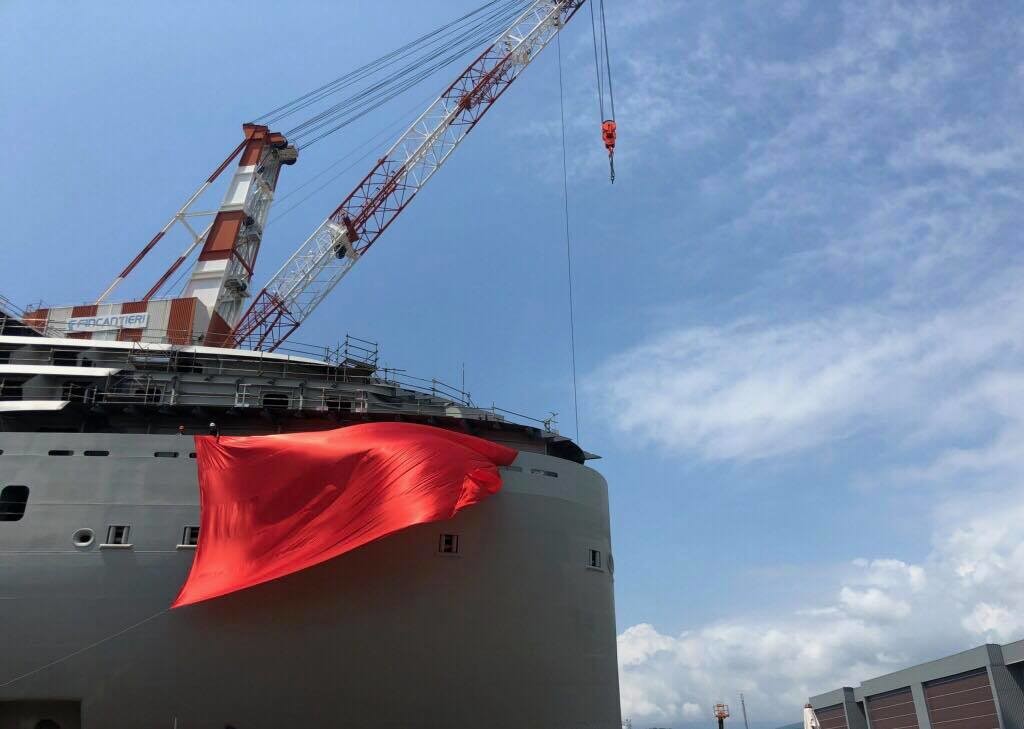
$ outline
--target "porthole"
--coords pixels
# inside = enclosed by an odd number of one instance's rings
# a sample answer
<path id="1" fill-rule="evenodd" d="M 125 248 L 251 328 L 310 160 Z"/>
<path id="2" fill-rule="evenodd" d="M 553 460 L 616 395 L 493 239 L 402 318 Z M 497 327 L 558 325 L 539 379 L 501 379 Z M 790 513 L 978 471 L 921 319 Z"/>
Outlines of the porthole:
<path id="1" fill-rule="evenodd" d="M 72 537 L 73 542 L 76 547 L 88 547 L 94 542 L 94 534 L 93 530 L 86 528 L 77 530 Z"/>

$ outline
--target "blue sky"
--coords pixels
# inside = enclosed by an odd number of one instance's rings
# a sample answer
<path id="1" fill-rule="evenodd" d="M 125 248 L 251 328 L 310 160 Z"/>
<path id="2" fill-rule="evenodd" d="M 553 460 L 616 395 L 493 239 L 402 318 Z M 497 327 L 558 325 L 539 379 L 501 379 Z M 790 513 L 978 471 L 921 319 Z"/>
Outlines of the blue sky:
<path id="1" fill-rule="evenodd" d="M 911 2 L 608 2 L 619 128 L 618 181 L 611 187 L 600 139 L 586 15 L 563 33 L 582 441 L 611 483 L 623 712 L 644 723 L 709 721 L 710 703 L 744 692 L 754 719 L 792 721 L 807 695 L 973 645 L 1024 637 L 1023 426 L 1019 405 L 1024 388 L 1021 204 L 1024 9 L 1015 3 Z M 239 139 L 239 124 L 475 5 L 455 0 L 443 3 L 295 2 L 286 11 L 269 3 L 3 3 L 0 18 L 14 29 L 0 49 L 0 120 L 11 151 L 0 185 L 2 293 L 18 302 L 72 303 L 93 299 Z M 556 410 L 562 431 L 573 434 L 563 237 L 557 64 L 552 48 L 527 71 L 425 191 L 295 338 L 326 343 L 348 332 L 380 341 L 387 364 L 456 382 L 465 362 L 467 386 L 478 400 L 541 416 Z M 364 163 L 269 225 L 259 271 L 268 276 L 358 181 Z M 282 175 L 282 196 L 441 89 L 443 77 L 313 149 Z M 175 239 L 123 293 L 140 294 L 185 243 Z M 303 195 L 280 202 L 279 215 Z"/>

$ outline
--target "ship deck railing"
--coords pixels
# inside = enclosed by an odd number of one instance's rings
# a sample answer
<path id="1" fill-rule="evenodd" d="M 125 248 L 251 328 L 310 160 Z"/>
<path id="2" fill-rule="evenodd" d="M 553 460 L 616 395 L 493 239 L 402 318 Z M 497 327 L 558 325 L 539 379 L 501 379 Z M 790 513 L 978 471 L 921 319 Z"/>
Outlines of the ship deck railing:
<path id="1" fill-rule="evenodd" d="M 263 391 L 249 391 L 244 388 L 231 392 L 192 392 L 175 389 L 168 392 L 165 386 L 167 381 L 135 376 L 128 370 L 123 375 L 110 377 L 111 388 L 100 383 L 84 385 L 79 381 L 65 382 L 57 392 L 54 386 L 32 386 L 10 383 L 9 379 L 0 377 L 0 403 L 19 401 L 27 403 L 53 402 L 91 406 L 208 407 L 241 410 L 340 412 L 347 413 L 401 412 L 405 414 L 434 415 L 449 407 L 470 408 L 474 419 L 521 422 L 553 433 L 558 432 L 555 418 L 541 419 L 492 405 L 484 407 L 459 402 L 432 394 L 427 390 L 418 390 L 424 395 L 430 395 L 429 401 L 412 398 L 402 401 L 399 408 L 393 409 L 374 404 L 366 395 L 366 391 L 357 389 L 336 391 L 325 388 L 311 388 L 301 396 L 287 395 L 282 399 L 264 400 L 259 394 L 276 393 L 281 390 L 266 384 Z M 469 417 L 470 413 L 462 411 L 460 417 Z M 393 384 L 381 379 L 378 384 Z"/>
<path id="2" fill-rule="evenodd" d="M 32 366 L 69 366 L 83 369 L 82 376 L 68 374 L 62 387 L 70 392 L 59 392 L 51 385 L 34 388 L 24 383 L 25 374 L 0 375 L 0 400 L 62 400 L 91 404 L 130 405 L 135 404 L 240 407 L 262 407 L 257 395 L 275 389 L 271 383 L 248 383 L 257 397 L 256 403 L 239 397 L 239 391 L 219 393 L 210 391 L 165 393 L 166 381 L 148 376 L 157 373 L 207 375 L 236 378 L 275 378 L 353 386 L 339 389 L 320 385 L 308 388 L 311 395 L 299 404 L 291 397 L 286 404 L 269 406 L 275 408 L 366 412 L 365 393 L 359 396 L 359 386 L 393 389 L 393 395 L 414 394 L 400 403 L 402 411 L 430 413 L 446 406 L 474 409 L 478 414 L 487 413 L 496 420 L 515 419 L 553 433 L 556 429 L 555 416 L 544 419 L 497 407 L 476 405 L 469 392 L 436 378 L 417 377 L 402 369 L 378 367 L 379 350 L 375 342 L 347 335 L 336 347 L 325 347 L 290 342 L 273 354 L 243 350 L 213 351 L 186 345 L 154 347 L 145 342 L 117 343 L 107 340 L 64 340 L 60 345 L 43 340 L 14 348 L 0 346 L 0 355 L 17 353 L 17 359 L 3 358 L 2 363 Z M 117 371 L 116 375 L 82 386 L 81 381 L 87 368 Z"/>

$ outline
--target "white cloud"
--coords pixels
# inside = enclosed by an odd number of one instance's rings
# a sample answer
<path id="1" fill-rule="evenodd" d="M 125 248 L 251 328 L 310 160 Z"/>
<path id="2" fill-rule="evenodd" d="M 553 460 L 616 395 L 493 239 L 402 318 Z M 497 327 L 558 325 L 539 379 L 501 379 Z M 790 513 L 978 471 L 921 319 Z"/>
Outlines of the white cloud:
<path id="1" fill-rule="evenodd" d="M 686 721 L 694 721 L 702 718 L 706 715 L 700 704 L 689 702 L 684 702 L 682 706 L 681 717 Z"/>
<path id="2" fill-rule="evenodd" d="M 601 398 L 607 418 L 623 431 L 677 453 L 691 453 L 711 459 L 754 459 L 802 450 L 852 435 L 869 425 L 874 432 L 884 429 L 899 437 L 952 425 L 950 412 L 932 407 L 952 396 L 979 397 L 975 389 L 999 387 L 990 375 L 1001 367 L 1021 365 L 1024 289 L 1004 288 L 1021 272 L 1012 273 L 966 304 L 934 313 L 878 313 L 872 308 L 850 309 L 806 320 L 783 324 L 751 319 L 716 327 L 697 327 L 668 332 L 611 358 L 587 381 L 591 398 Z M 980 414 L 960 413 L 969 421 Z M 1009 391 L 996 394 L 1004 400 Z"/>
<path id="3" fill-rule="evenodd" d="M 985 602 L 979 602 L 974 608 L 962 621 L 964 628 L 974 634 L 984 636 L 985 642 L 998 642 L 1018 639 L 1024 631 L 1024 619 L 1021 615 L 1020 606 L 1008 607 L 1004 605 L 995 605 Z"/>
<path id="4" fill-rule="evenodd" d="M 826 452 L 859 464 L 834 471 L 838 480 L 871 483 L 880 512 L 894 506 L 890 490 L 904 495 L 908 519 L 932 537 L 913 560 L 887 550 L 831 567 L 815 565 L 817 600 L 753 614 L 735 614 L 670 635 L 642 622 L 619 636 L 623 714 L 665 723 L 696 717 L 706 721 L 709 702 L 743 691 L 761 720 L 795 721 L 806 696 L 985 642 L 1024 638 L 1024 411 L 1024 258 L 1019 245 L 1024 176 L 1024 133 L 1020 129 L 1019 17 L 997 21 L 966 3 L 870 0 L 838 4 L 776 3 L 772 14 L 760 3 L 739 3 L 707 13 L 679 5 L 671 50 L 643 42 L 623 65 L 623 149 L 680 167 L 696 167 L 679 188 L 719 214 L 705 229 L 687 224 L 687 240 L 666 229 L 665 247 L 706 268 L 700 296 L 673 290 L 672 310 L 715 312 L 692 323 L 663 324 L 604 361 L 587 379 L 588 397 L 615 435 L 675 459 L 733 463 L 787 457 L 821 466 Z M 665 5 L 654 2 L 658 22 L 667 23 Z M 620 32 L 650 31 L 640 24 Z"/>
<path id="5" fill-rule="evenodd" d="M 861 590 L 845 586 L 840 591 L 839 600 L 848 615 L 856 617 L 880 621 L 890 621 L 903 619 L 911 614 L 912 609 L 908 601 L 894 599 L 878 588 L 869 588 Z"/>
<path id="6" fill-rule="evenodd" d="M 688 702 L 699 703 L 744 691 L 749 706 L 756 706 L 759 720 L 785 722 L 799 719 L 799 709 L 808 696 L 875 676 L 985 642 L 1019 640 L 1024 632 L 1024 541 L 1009 525 L 1024 523 L 1024 491 L 1023 487 L 1002 494 L 1007 505 L 996 513 L 976 517 L 964 526 L 936 536 L 936 548 L 924 564 L 915 565 L 892 559 L 857 559 L 835 572 L 845 574 L 830 600 L 774 615 L 729 618 L 676 635 L 664 635 L 646 623 L 625 630 L 618 638 L 623 715 L 644 720 L 689 720 L 682 707 Z"/>
<path id="7" fill-rule="evenodd" d="M 920 130 L 913 138 L 896 149 L 889 159 L 889 163 L 896 169 L 910 169 L 932 165 L 939 165 L 977 177 L 982 177 L 998 172 L 1020 169 L 1024 160 L 1024 140 L 1013 130 L 999 130 L 998 136 L 994 140 L 992 133 L 981 138 L 976 137 L 976 129 L 969 125 L 962 123 Z"/>

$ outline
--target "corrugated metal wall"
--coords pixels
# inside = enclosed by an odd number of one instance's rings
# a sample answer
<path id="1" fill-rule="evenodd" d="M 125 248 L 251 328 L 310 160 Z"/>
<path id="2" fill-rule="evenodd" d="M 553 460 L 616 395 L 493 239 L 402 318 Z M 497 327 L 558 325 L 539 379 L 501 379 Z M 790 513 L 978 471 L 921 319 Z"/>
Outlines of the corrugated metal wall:
<path id="1" fill-rule="evenodd" d="M 74 306 L 71 312 L 71 317 L 79 317 L 96 316 L 98 307 L 95 305 L 88 305 Z M 67 338 L 80 339 L 92 339 L 93 335 L 91 332 L 76 332 L 67 334 Z"/>
<path id="2" fill-rule="evenodd" d="M 27 311 L 24 317 L 24 321 L 27 325 L 35 327 L 45 327 L 47 323 L 50 310 L 45 308 L 32 311 Z"/>
<path id="3" fill-rule="evenodd" d="M 999 721 L 987 670 L 982 668 L 973 671 L 926 683 L 924 689 L 929 717 L 934 729 L 999 729 Z"/>
<path id="4" fill-rule="evenodd" d="M 195 297 L 174 299 L 171 304 L 167 327 L 167 342 L 174 344 L 191 344 L 191 338 L 196 301 Z"/>
<path id="5" fill-rule="evenodd" d="M 991 666 L 991 672 L 993 684 L 999 699 L 999 707 L 1002 713 L 1003 729 L 1024 729 L 1024 662 L 1008 666 Z"/>
<path id="6" fill-rule="evenodd" d="M 144 301 L 137 301 L 133 302 L 125 302 L 120 305 L 120 314 L 145 313 L 148 308 L 148 302 Z M 143 329 L 139 328 L 130 329 L 123 328 L 118 331 L 118 335 L 117 339 L 120 341 L 132 341 L 137 342 L 142 340 Z"/>
<path id="7" fill-rule="evenodd" d="M 816 711 L 815 713 L 818 719 L 821 729 L 849 729 L 843 704 L 838 704 L 833 706 L 827 707 Z"/>
<path id="8" fill-rule="evenodd" d="M 875 696 L 868 697 L 866 703 L 871 729 L 919 729 L 911 688 L 907 687 Z M 940 726 L 932 729 L 945 729 Z"/>
<path id="9" fill-rule="evenodd" d="M 216 347 L 224 347 L 232 328 L 215 310 L 211 316 L 209 327 L 203 343 L 205 346 Z"/>

